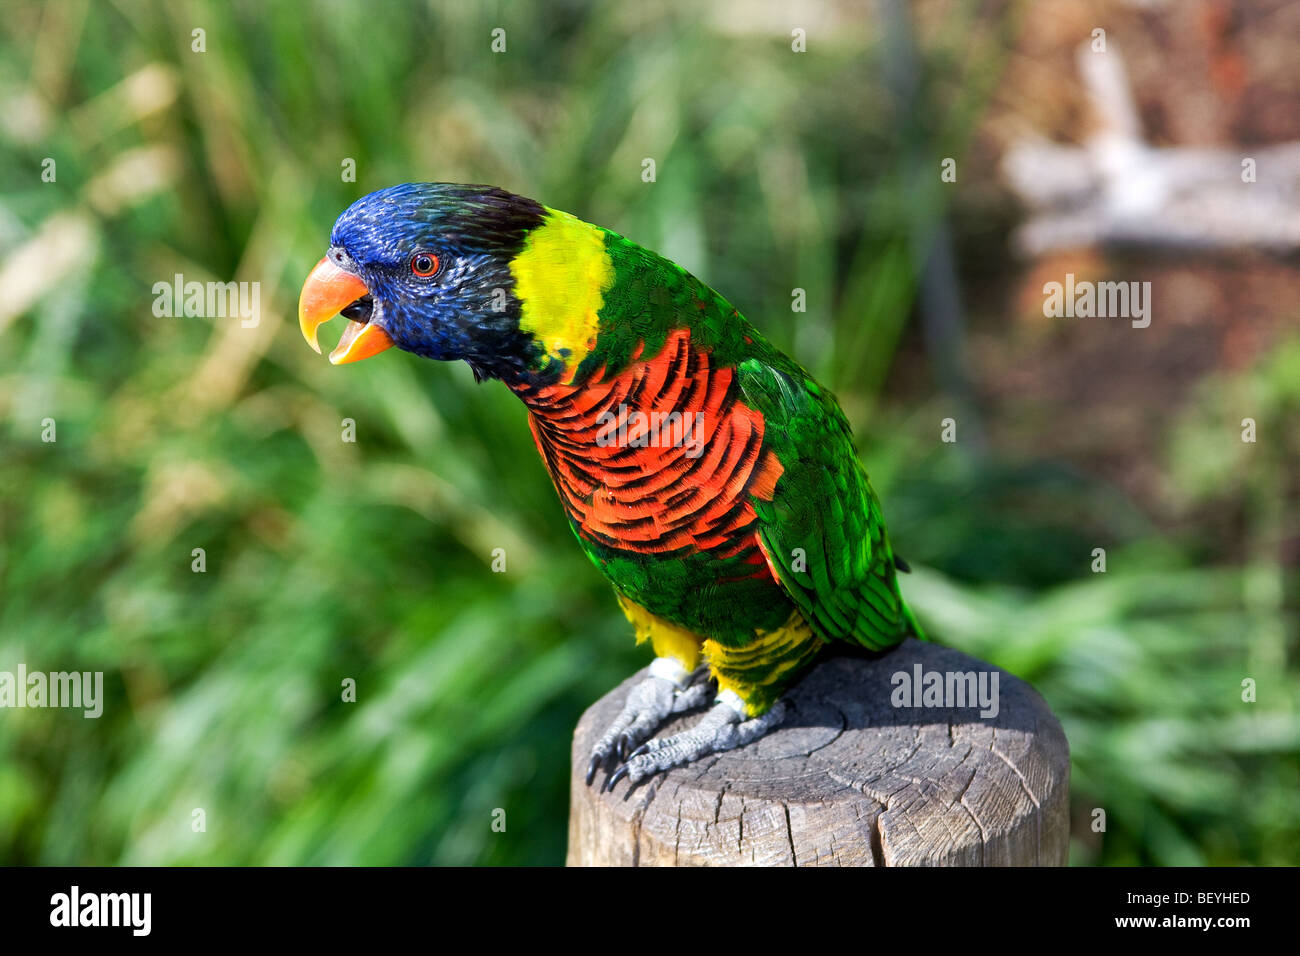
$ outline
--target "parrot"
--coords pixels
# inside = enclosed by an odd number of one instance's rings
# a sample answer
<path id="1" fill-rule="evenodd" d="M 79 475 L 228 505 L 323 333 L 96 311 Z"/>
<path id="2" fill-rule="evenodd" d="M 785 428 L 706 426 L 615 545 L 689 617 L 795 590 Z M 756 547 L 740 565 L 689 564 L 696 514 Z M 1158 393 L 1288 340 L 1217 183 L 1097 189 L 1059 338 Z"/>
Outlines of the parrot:
<path id="1" fill-rule="evenodd" d="M 746 745 L 783 723 L 790 709 L 784 694 L 829 645 L 882 654 L 923 630 L 900 592 L 897 572 L 910 570 L 893 551 L 880 504 L 855 448 L 851 428 L 834 395 L 759 333 L 727 299 L 677 264 L 612 231 L 494 186 L 409 182 L 372 192 L 351 204 L 334 223 L 326 253 L 308 274 L 299 297 L 299 330 L 319 354 L 318 327 L 340 314 L 349 321 L 328 360 L 339 366 L 394 348 L 430 359 L 466 362 L 477 381 L 498 380 L 522 402 L 536 447 L 580 548 L 609 583 L 638 643 L 648 643 L 655 657 L 587 758 L 586 784 L 603 769 L 605 790 Z M 704 708 L 696 723 L 673 735 L 654 736 L 670 716 Z"/>

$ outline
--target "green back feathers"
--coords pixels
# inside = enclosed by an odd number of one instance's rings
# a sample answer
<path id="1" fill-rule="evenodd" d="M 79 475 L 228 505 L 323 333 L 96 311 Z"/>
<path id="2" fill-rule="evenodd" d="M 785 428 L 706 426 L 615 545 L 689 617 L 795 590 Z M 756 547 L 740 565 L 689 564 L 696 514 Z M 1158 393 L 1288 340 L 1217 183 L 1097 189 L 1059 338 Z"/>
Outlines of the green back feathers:
<path id="1" fill-rule="evenodd" d="M 879 503 L 855 452 L 849 426 L 833 397 L 787 359 L 782 369 L 755 359 L 741 364 L 738 378 L 748 404 L 763 414 L 767 424 L 765 439 L 786 468 L 771 501 L 753 500 L 764 550 L 784 590 L 818 633 L 830 639 L 848 640 L 877 651 L 898 643 L 911 633 L 921 634 L 897 587 L 895 564 Z"/>

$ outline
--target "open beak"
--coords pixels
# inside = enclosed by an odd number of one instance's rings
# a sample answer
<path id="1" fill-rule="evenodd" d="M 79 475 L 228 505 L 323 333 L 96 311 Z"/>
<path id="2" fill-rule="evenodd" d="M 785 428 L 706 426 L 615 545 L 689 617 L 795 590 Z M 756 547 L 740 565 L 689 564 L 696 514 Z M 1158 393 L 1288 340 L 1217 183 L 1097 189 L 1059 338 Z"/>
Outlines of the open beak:
<path id="1" fill-rule="evenodd" d="M 332 364 L 344 364 L 372 356 L 393 346 L 394 342 L 382 328 L 370 321 L 372 305 L 368 288 L 360 279 L 336 266 L 327 258 L 322 258 L 307 277 L 300 295 L 299 310 L 300 329 L 307 343 L 319 353 L 321 349 L 317 339 L 319 326 L 341 312 L 348 316 L 349 322 L 338 344 L 329 355 Z"/>

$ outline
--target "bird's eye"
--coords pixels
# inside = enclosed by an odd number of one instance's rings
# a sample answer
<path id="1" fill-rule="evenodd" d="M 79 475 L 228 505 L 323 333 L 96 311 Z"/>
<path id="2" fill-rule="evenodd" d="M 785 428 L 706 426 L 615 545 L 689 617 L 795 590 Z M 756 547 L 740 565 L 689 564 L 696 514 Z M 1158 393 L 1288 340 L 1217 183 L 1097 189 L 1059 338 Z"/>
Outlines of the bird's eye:
<path id="1" fill-rule="evenodd" d="M 411 270 L 414 275 L 422 278 L 431 276 L 436 273 L 439 267 L 439 260 L 437 256 L 431 253 L 421 252 L 413 256 L 410 263 Z"/>

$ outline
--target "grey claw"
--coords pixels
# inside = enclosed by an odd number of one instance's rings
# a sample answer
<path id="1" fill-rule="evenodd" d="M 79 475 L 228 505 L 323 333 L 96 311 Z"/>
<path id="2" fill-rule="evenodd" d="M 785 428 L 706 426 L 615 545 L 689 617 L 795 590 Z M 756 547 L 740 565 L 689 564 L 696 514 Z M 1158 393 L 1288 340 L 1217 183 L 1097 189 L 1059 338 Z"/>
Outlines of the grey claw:
<path id="1" fill-rule="evenodd" d="M 785 701 L 779 701 L 761 717 L 748 718 L 732 703 L 720 701 L 692 727 L 668 737 L 650 739 L 626 756 L 608 781 L 606 789 L 612 791 L 619 780 L 628 777 L 634 784 L 661 772 L 683 765 L 710 753 L 722 753 L 744 746 L 783 722 L 788 711 Z"/>
<path id="2" fill-rule="evenodd" d="M 593 748 L 586 776 L 587 786 L 591 785 L 598 771 L 626 763 L 633 756 L 632 751 L 651 736 L 656 728 L 670 715 L 683 712 L 706 702 L 713 692 L 707 677 L 708 667 L 704 665 L 696 669 L 685 686 L 672 679 L 653 675 L 636 684 L 629 692 L 619 714 Z M 612 789 L 612 785 L 630 772 L 625 769 L 623 774 L 605 782 L 602 789 Z M 636 750 L 636 754 L 646 753 L 645 748 Z"/>
<path id="3" fill-rule="evenodd" d="M 618 782 L 629 774 L 629 769 L 627 764 L 623 764 L 615 770 L 605 787 L 607 792 L 612 792 Z"/>

